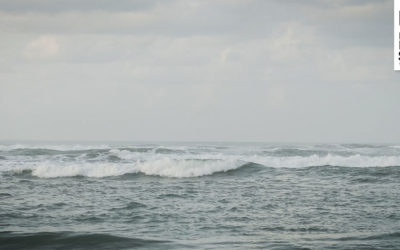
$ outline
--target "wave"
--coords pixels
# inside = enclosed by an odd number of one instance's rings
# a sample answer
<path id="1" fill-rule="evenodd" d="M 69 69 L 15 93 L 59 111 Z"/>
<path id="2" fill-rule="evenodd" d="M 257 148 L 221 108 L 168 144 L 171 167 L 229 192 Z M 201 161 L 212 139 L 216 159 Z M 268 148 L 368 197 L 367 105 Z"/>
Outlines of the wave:
<path id="1" fill-rule="evenodd" d="M 270 167 L 279 168 L 300 168 L 305 167 L 328 166 L 353 167 L 381 167 L 400 166 L 400 156 L 368 156 L 357 154 L 356 155 L 344 156 L 328 154 L 324 156 L 317 155 L 313 155 L 305 157 L 301 156 L 278 157 L 270 156 L 264 157 L 260 157 L 256 156 L 248 158 L 250 161 Z"/>
<path id="2" fill-rule="evenodd" d="M 0 244 L 2 249 L 88 249 L 86 248 L 95 249 L 121 249 L 141 247 L 154 247 L 158 245 L 169 243 L 168 241 L 153 240 L 145 239 L 123 237 L 106 234 L 73 233 L 71 232 L 50 232 L 28 233 L 23 234 L 19 233 L 5 232 L 0 232 Z"/>
<path id="3" fill-rule="evenodd" d="M 108 162 L 54 162 L 50 161 L 35 163 L 21 163 L 21 165 L 12 167 L 2 166 L 3 171 L 12 171 L 21 172 L 25 170 L 30 170 L 33 176 L 45 178 L 81 176 L 92 177 L 100 177 L 117 176 L 132 173 L 141 173 L 147 175 L 182 178 L 187 177 L 196 177 L 215 174 L 213 173 L 224 172 L 236 169 L 250 163 L 261 165 L 274 168 L 298 168 L 324 166 L 357 167 L 381 167 L 400 166 L 400 157 L 396 156 L 376 156 L 376 157 L 357 155 L 348 156 L 328 155 L 324 156 L 313 155 L 306 157 L 297 156 L 285 157 L 268 157 L 254 156 L 250 157 L 232 156 L 226 156 L 216 155 L 213 159 L 209 154 L 207 158 L 175 158 L 165 157 L 159 158 L 155 157 L 137 161 L 124 163 Z M 124 156 L 125 159 L 131 159 L 128 155 L 137 153 L 130 153 Z"/>
<path id="4" fill-rule="evenodd" d="M 327 166 L 350 167 L 387 167 L 400 166 L 400 156 L 370 156 L 357 154 L 349 155 L 338 155 L 329 153 L 324 155 L 315 154 L 307 156 L 275 156 L 236 154 L 223 154 L 219 152 L 195 154 L 187 153 L 177 153 L 159 154 L 154 151 L 159 147 L 155 147 L 149 152 L 140 152 L 123 148 L 103 149 L 96 151 L 86 150 L 75 158 L 46 156 L 33 161 L 32 158 L 22 158 L 6 159 L 1 161 L 0 168 L 0 172 L 10 171 L 19 173 L 28 170 L 31 175 L 42 178 L 69 177 L 75 176 L 96 177 L 121 176 L 120 175 L 141 173 L 147 175 L 182 178 L 187 177 L 196 177 L 215 174 L 216 173 L 229 171 L 243 167 L 247 168 L 249 163 L 274 168 L 297 168 Z"/>
<path id="5" fill-rule="evenodd" d="M 93 163 L 73 163 L 63 165 L 59 163 L 50 163 L 48 162 L 35 165 L 17 167 L 12 169 L 8 168 L 8 172 L 11 170 L 15 172 L 24 174 L 28 170 L 31 175 L 42 178 L 69 177 L 77 176 L 94 177 L 102 177 L 117 176 L 132 173 L 141 173 L 147 175 L 182 178 L 187 177 L 197 177 L 206 175 L 210 175 L 217 172 L 224 172 L 238 168 L 246 163 L 235 161 L 209 160 L 179 160 L 168 158 L 158 159 L 158 160 L 125 164 Z"/>
<path id="6" fill-rule="evenodd" d="M 396 240 L 400 239 L 400 232 L 396 231 L 394 232 L 387 232 L 374 234 L 364 233 L 356 235 L 347 236 L 343 236 L 326 238 L 322 238 L 321 240 L 327 240 L 332 241 L 330 240 L 345 241 L 362 241 L 381 240 Z"/>

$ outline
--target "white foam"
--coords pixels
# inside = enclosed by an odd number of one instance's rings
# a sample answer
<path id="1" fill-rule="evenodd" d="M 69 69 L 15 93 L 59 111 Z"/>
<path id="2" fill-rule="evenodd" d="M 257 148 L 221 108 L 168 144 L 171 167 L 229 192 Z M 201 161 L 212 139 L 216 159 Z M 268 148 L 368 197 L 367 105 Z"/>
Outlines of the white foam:
<path id="1" fill-rule="evenodd" d="M 217 172 L 224 172 L 230 170 L 235 169 L 241 166 L 240 162 L 236 161 L 228 160 L 209 161 L 189 160 L 175 160 L 168 158 L 164 158 L 156 161 L 146 162 L 138 164 L 138 170 L 143 173 L 149 175 L 155 175 L 169 177 L 176 177 L 180 178 L 185 177 L 195 177 L 207 175 L 210 175 Z"/>
<path id="2" fill-rule="evenodd" d="M 113 149 L 112 148 L 109 152 L 114 155 L 121 159 L 128 160 L 137 159 L 144 155 L 144 153 L 136 152 L 131 152 L 127 150 Z"/>
<path id="3" fill-rule="evenodd" d="M 129 165 L 115 165 L 102 163 L 102 164 L 87 163 L 85 164 L 70 164 L 64 165 L 44 164 L 38 165 L 32 168 L 32 175 L 43 178 L 66 177 L 79 176 L 96 177 L 119 176 L 128 173 L 132 173 L 136 172 L 136 169 Z"/>

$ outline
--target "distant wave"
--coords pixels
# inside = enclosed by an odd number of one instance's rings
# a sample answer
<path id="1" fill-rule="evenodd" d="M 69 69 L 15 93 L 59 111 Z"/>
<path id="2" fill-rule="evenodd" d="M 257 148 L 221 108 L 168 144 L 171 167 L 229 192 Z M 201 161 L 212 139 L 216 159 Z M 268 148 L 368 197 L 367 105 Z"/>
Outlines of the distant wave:
<path id="1" fill-rule="evenodd" d="M 4 145 L 0 144 L 0 151 L 10 151 L 17 150 L 26 151 L 32 150 L 33 152 L 42 150 L 44 151 L 48 150 L 49 152 L 56 151 L 77 151 L 94 150 L 117 149 L 125 150 L 133 152 L 146 152 L 151 151 L 157 153 L 165 153 L 184 152 L 186 148 L 185 146 L 171 146 L 165 147 L 167 146 L 153 145 L 152 146 L 146 145 L 136 145 L 115 147 L 108 145 L 104 144 L 94 145 L 86 145 L 76 144 L 70 145 L 66 144 L 54 145 L 50 145 L 40 144 L 36 145 L 24 144 L 18 144 Z"/>
<path id="2" fill-rule="evenodd" d="M 329 154 L 324 156 L 314 155 L 304 157 L 302 156 L 278 157 L 271 156 L 265 157 L 257 157 L 249 158 L 253 162 L 267 166 L 277 168 L 299 168 L 303 167 L 324 166 L 330 166 L 353 167 L 379 167 L 400 166 L 400 156 L 368 156 L 357 154 L 356 155 L 344 156 Z"/>
<path id="3" fill-rule="evenodd" d="M 82 145 L 78 144 L 70 145 L 65 144 L 55 145 L 45 145 L 37 144 L 39 145 L 19 144 L 12 144 L 10 145 L 0 145 L 0 151 L 9 151 L 19 149 L 44 149 L 61 151 L 78 150 L 100 149 L 107 149 L 111 148 L 110 146 L 102 144 L 103 145 Z"/>

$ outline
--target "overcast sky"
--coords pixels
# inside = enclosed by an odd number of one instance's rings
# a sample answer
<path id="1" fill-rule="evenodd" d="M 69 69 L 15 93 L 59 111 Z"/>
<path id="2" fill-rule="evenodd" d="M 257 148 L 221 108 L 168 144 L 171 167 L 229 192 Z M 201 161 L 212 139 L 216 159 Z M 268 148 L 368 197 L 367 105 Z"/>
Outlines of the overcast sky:
<path id="1" fill-rule="evenodd" d="M 248 141 L 284 142 L 400 142 L 400 73 L 393 72 L 393 0 L 339 0 L 270 0 L 179 0 L 163 1 L 141 0 L 0 0 L 0 140 L 55 140 Z"/>

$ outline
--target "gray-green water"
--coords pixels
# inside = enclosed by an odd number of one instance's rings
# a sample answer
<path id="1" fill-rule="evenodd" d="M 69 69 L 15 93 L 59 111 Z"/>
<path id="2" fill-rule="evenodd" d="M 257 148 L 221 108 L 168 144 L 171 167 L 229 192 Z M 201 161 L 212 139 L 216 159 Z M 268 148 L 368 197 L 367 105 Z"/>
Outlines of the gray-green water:
<path id="1" fill-rule="evenodd" d="M 158 145 L 152 144 L 124 144 L 106 145 L 0 145 L 0 249 L 127 249 L 135 248 L 150 249 L 369 249 L 400 249 L 400 146 L 386 145 L 335 144 L 315 145 L 179 143 Z"/>

